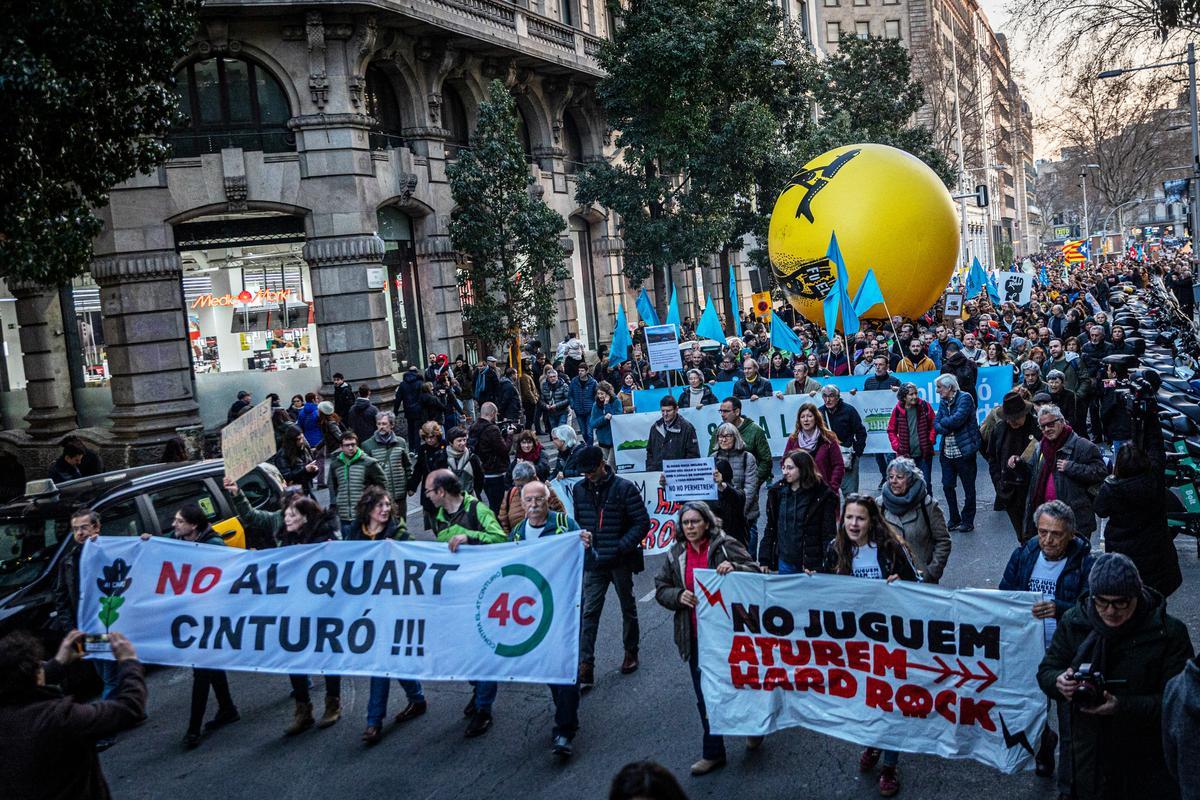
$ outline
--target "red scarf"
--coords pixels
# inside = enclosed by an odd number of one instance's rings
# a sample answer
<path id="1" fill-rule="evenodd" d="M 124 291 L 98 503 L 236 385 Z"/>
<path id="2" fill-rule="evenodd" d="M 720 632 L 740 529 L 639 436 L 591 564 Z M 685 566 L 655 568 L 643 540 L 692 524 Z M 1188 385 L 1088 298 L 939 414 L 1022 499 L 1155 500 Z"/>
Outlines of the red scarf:
<path id="1" fill-rule="evenodd" d="M 521 460 L 531 462 L 536 464 L 540 457 L 542 450 L 542 446 L 540 442 L 535 442 L 532 450 L 527 453 L 518 445 L 516 455 L 517 458 Z"/>
<path id="2" fill-rule="evenodd" d="M 1042 455 L 1042 462 L 1035 487 L 1034 500 L 1034 508 L 1051 498 L 1047 498 L 1046 494 L 1050 486 L 1050 482 L 1055 471 L 1058 451 L 1062 447 L 1073 432 L 1069 424 L 1064 423 L 1062 432 L 1056 440 L 1043 436 L 1040 446 Z"/>

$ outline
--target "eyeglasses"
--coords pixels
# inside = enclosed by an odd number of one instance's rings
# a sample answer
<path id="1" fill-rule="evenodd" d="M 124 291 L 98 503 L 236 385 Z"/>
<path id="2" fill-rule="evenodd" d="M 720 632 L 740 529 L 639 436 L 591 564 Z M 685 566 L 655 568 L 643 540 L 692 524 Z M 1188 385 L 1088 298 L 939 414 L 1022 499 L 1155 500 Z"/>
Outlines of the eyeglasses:
<path id="1" fill-rule="evenodd" d="M 1039 427 L 1043 430 L 1048 430 L 1056 427 L 1063 423 L 1061 420 L 1055 420 L 1045 423 L 1039 423 Z"/>
<path id="2" fill-rule="evenodd" d="M 1097 596 L 1093 596 L 1093 603 L 1096 608 L 1101 611 L 1108 610 L 1124 611 L 1129 609 L 1133 602 L 1133 598 L 1122 598 L 1108 599 Z"/>

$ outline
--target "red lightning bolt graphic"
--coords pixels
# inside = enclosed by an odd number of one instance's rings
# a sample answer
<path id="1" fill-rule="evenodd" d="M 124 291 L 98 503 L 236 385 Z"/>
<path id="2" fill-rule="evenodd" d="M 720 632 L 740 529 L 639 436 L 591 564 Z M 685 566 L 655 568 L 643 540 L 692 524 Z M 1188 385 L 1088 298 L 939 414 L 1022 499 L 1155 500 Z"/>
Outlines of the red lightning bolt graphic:
<path id="1" fill-rule="evenodd" d="M 705 597 L 707 602 L 710 606 L 719 605 L 725 612 L 728 618 L 729 613 L 726 607 L 720 591 L 711 592 L 696 578 L 695 583 L 701 590 Z"/>

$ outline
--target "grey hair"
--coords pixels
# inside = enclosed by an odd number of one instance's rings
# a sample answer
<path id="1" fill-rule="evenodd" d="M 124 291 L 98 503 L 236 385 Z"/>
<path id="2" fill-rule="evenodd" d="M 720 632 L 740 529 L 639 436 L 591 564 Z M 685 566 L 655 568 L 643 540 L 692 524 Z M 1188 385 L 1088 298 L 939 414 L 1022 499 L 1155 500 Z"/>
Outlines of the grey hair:
<path id="1" fill-rule="evenodd" d="M 840 397 L 840 390 L 834 385 L 828 384 L 823 386 L 820 393 L 823 396 L 831 396 Z"/>
<path id="2" fill-rule="evenodd" d="M 1076 521 L 1073 509 L 1064 502 L 1056 499 L 1043 503 L 1037 507 L 1033 515 L 1033 520 L 1035 524 L 1040 517 L 1044 515 L 1065 522 L 1067 529 L 1073 533 L 1076 529 Z"/>
<path id="3" fill-rule="evenodd" d="M 1056 369 L 1052 369 L 1045 376 L 1047 380 L 1054 379 L 1060 379 L 1065 380 L 1065 374 L 1060 370 Z"/>
<path id="4" fill-rule="evenodd" d="M 532 462 L 521 460 L 515 463 L 513 467 L 512 478 L 514 484 L 521 482 L 528 482 L 537 478 L 536 468 Z"/>
<path id="5" fill-rule="evenodd" d="M 376 419 L 386 419 L 394 425 L 395 423 L 396 415 L 390 411 L 380 410 L 377 415 Z"/>
<path id="6" fill-rule="evenodd" d="M 715 432 L 718 437 L 723 434 L 732 434 L 735 442 L 735 449 L 746 450 L 745 441 L 737 427 L 730 423 L 722 423 L 717 427 Z"/>
<path id="7" fill-rule="evenodd" d="M 686 377 L 689 378 L 694 374 L 700 377 L 702 383 L 704 379 L 703 371 L 694 368 L 690 369 L 686 372 Z"/>
<path id="8" fill-rule="evenodd" d="M 909 382 L 904 382 L 897 390 L 897 398 L 899 403 L 906 400 L 909 393 L 915 393 L 919 396 L 919 390 L 915 383 Z"/>
<path id="9" fill-rule="evenodd" d="M 940 388 L 952 388 L 956 390 L 960 389 L 960 388 L 957 378 L 951 374 L 943 374 L 938 376 L 935 381 L 935 385 Z"/>
<path id="10" fill-rule="evenodd" d="M 1021 363 L 1021 372 L 1040 372 L 1040 368 L 1038 364 L 1031 360 L 1027 360 Z"/>
<path id="11" fill-rule="evenodd" d="M 916 464 L 911 458 L 905 457 L 896 457 L 887 465 L 887 474 L 894 472 L 904 475 L 910 479 L 919 478 L 923 481 L 923 476 Z"/>
<path id="12" fill-rule="evenodd" d="M 578 443 L 578 438 L 573 428 L 569 425 L 561 425 L 552 429 L 552 436 L 561 440 L 569 447 L 575 447 Z"/>
<path id="13" fill-rule="evenodd" d="M 690 501 L 684 503 L 678 514 L 677 521 L 679 531 L 678 536 L 682 537 L 683 521 L 684 514 L 690 511 L 698 512 L 705 520 L 708 526 L 708 536 L 711 540 L 723 532 L 721 522 L 708 504 L 703 501 Z"/>
<path id="14" fill-rule="evenodd" d="M 1065 421 L 1065 417 L 1059 406 L 1049 403 L 1048 404 L 1042 405 L 1038 411 L 1038 417 L 1039 421 L 1043 417 L 1048 416 Z"/>

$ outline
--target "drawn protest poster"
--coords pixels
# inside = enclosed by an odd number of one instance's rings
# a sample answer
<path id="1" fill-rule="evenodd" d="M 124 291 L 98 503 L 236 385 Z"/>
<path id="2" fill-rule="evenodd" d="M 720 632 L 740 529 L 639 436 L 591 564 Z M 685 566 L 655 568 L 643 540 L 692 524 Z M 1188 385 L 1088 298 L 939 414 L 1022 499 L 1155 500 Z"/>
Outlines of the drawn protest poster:
<path id="1" fill-rule="evenodd" d="M 268 460 L 277 452 L 271 419 L 271 401 L 267 399 L 256 405 L 228 424 L 221 431 L 221 444 L 226 476 L 235 480 L 241 479 L 260 463 Z"/>
<path id="2" fill-rule="evenodd" d="M 1028 305 L 1031 300 L 1034 278 L 1033 274 L 1022 272 L 998 272 L 997 277 L 997 285 L 1002 302 L 1011 302 L 1023 306 Z"/>

